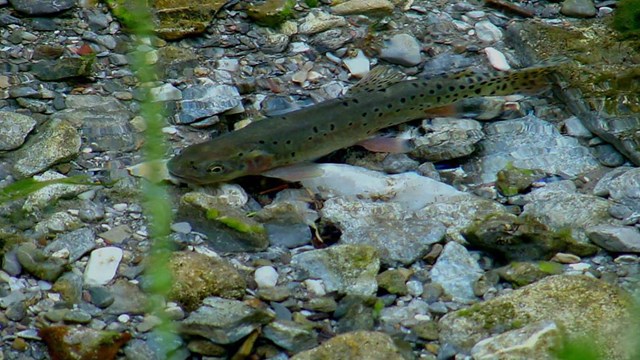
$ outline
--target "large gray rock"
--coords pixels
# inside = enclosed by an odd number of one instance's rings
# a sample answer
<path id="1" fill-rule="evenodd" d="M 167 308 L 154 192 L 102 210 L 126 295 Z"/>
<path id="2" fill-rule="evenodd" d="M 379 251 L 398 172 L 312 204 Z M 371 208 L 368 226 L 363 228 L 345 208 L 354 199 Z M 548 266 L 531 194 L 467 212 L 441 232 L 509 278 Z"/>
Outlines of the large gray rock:
<path id="1" fill-rule="evenodd" d="M 629 252 L 640 253 L 640 231 L 638 228 L 629 226 L 599 225 L 587 229 L 587 235 L 590 240 L 607 250 L 613 252 Z"/>
<path id="2" fill-rule="evenodd" d="M 365 245 L 337 245 L 324 249 L 310 251 L 294 255 L 291 262 L 293 266 L 303 271 L 307 278 L 318 278 L 323 280 L 327 292 L 336 291 L 341 294 L 364 295 L 373 295 L 377 289 L 376 276 L 380 267 L 380 260 L 377 252 L 373 247 Z"/>
<path id="3" fill-rule="evenodd" d="M 0 151 L 12 150 L 21 146 L 27 136 L 36 125 L 36 121 L 30 117 L 22 114 L 0 111 Z"/>
<path id="4" fill-rule="evenodd" d="M 598 279 L 579 275 L 558 275 L 545 278 L 533 284 L 521 288 L 507 294 L 446 315 L 439 322 L 441 343 L 448 343 L 464 351 L 469 351 L 476 344 L 486 338 L 542 321 L 553 321 L 562 329 L 568 340 L 579 340 L 588 335 L 594 349 L 598 349 L 604 353 L 602 358 L 617 360 L 637 358 L 638 354 L 634 354 L 635 348 L 629 344 L 638 338 L 629 329 L 634 318 L 631 313 L 633 298 L 621 289 Z"/>
<path id="5" fill-rule="evenodd" d="M 314 360 L 318 359 L 349 360 L 357 359 L 362 360 L 405 360 L 400 349 L 394 343 L 393 339 L 388 335 L 382 332 L 366 331 L 355 331 L 339 335 L 325 342 L 321 345 L 313 349 L 299 353 L 292 357 L 291 360 Z"/>
<path id="6" fill-rule="evenodd" d="M 446 294 L 450 295 L 455 301 L 472 301 L 476 299 L 473 289 L 473 285 L 481 276 L 483 272 L 477 262 L 468 252 L 465 247 L 455 242 L 451 242 L 446 244 L 442 253 L 439 257 L 431 271 L 431 278 L 433 282 L 442 286 Z"/>
<path id="7" fill-rule="evenodd" d="M 210 297 L 203 300 L 204 305 L 193 312 L 184 320 L 180 322 L 179 331 L 184 334 L 201 336 L 206 338 L 217 344 L 231 344 L 243 338 L 259 327 L 268 323 L 272 320 L 273 316 L 265 311 L 251 307 L 240 301 L 234 300 L 229 300 L 216 297 Z"/>

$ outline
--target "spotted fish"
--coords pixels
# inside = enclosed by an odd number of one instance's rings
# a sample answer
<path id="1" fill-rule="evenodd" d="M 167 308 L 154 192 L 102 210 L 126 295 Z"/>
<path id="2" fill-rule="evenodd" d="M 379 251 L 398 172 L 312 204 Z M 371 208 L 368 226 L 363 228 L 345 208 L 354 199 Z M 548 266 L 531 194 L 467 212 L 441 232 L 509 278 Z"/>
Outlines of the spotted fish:
<path id="1" fill-rule="evenodd" d="M 482 96 L 505 95 L 534 92 L 550 85 L 549 75 L 563 62 L 554 59 L 535 66 L 510 72 L 499 72 L 477 73 L 467 70 L 454 74 L 427 79 L 405 80 L 390 68 L 380 66 L 375 68 L 344 96 L 278 116 L 269 117 L 252 123 L 242 129 L 224 134 L 209 141 L 189 146 L 167 163 L 170 174 L 188 183 L 205 184 L 229 181 L 245 175 L 258 175 L 274 169 L 319 158 L 338 149 L 362 143 L 366 148 L 375 148 L 376 141 L 369 141 L 379 130 L 409 121 L 427 117 L 434 114 L 456 113 L 456 105 L 465 99 Z"/>

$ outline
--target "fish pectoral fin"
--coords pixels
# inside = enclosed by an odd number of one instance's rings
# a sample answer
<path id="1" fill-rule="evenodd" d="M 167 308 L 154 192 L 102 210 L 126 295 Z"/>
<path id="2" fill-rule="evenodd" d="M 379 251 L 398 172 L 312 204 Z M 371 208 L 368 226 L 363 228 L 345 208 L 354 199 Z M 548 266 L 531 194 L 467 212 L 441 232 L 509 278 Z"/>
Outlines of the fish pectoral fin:
<path id="1" fill-rule="evenodd" d="M 412 139 L 408 139 L 393 137 L 376 137 L 368 139 L 362 141 L 357 144 L 365 148 L 370 151 L 376 152 L 399 153 L 407 153 L 415 149 Z"/>
<path id="2" fill-rule="evenodd" d="M 251 152 L 247 155 L 246 165 L 246 169 L 248 174 L 259 174 L 268 169 L 272 168 L 273 159 L 273 155 L 262 151 L 255 150 Z"/>
<path id="3" fill-rule="evenodd" d="M 324 175 L 324 171 L 320 168 L 319 164 L 313 163 L 302 163 L 304 164 L 299 164 L 272 169 L 264 172 L 261 175 L 269 177 L 278 178 L 286 181 L 293 182 L 314 178 Z"/>
<path id="4" fill-rule="evenodd" d="M 406 75 L 398 70 L 388 66 L 377 66 L 368 73 L 359 81 L 350 88 L 346 94 L 348 96 L 352 96 L 360 93 L 364 93 L 383 90 L 391 85 L 403 81 Z"/>

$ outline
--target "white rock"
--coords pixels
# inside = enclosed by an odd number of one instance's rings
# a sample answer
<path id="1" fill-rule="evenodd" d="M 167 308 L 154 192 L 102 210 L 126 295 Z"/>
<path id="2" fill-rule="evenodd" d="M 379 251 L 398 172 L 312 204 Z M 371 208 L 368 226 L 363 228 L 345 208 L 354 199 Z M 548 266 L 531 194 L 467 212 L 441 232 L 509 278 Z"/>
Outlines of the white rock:
<path id="1" fill-rule="evenodd" d="M 150 90 L 152 101 L 158 102 L 163 101 L 173 101 L 182 99 L 182 92 L 171 84 L 165 84 L 158 87 L 153 88 Z"/>
<path id="2" fill-rule="evenodd" d="M 506 71 L 511 69 L 504 54 L 498 50 L 492 47 L 488 47 L 484 49 L 484 50 L 490 63 L 495 69 L 499 70 Z"/>
<path id="3" fill-rule="evenodd" d="M 267 288 L 276 286 L 278 278 L 278 274 L 276 270 L 270 266 L 264 266 L 257 269 L 254 274 L 254 278 L 259 288 Z"/>
<path id="4" fill-rule="evenodd" d="M 123 255 L 122 249 L 115 247 L 105 247 L 92 251 L 84 273 L 84 282 L 86 286 L 97 286 L 104 285 L 113 279 Z"/>
<path id="5" fill-rule="evenodd" d="M 308 279 L 303 282 L 310 294 L 314 296 L 319 297 L 326 295 L 324 284 L 322 280 Z"/>
<path id="6" fill-rule="evenodd" d="M 501 29 L 497 27 L 487 20 L 477 22 L 474 27 L 477 35 L 480 40 L 484 42 L 491 43 L 497 42 L 502 39 L 503 35 Z"/>
<path id="7" fill-rule="evenodd" d="M 366 56 L 363 51 L 359 50 L 358 49 L 358 53 L 355 57 L 343 59 L 343 63 L 347 68 L 352 76 L 359 78 L 363 77 L 365 75 L 369 72 L 370 68 L 370 64 L 369 60 Z"/>

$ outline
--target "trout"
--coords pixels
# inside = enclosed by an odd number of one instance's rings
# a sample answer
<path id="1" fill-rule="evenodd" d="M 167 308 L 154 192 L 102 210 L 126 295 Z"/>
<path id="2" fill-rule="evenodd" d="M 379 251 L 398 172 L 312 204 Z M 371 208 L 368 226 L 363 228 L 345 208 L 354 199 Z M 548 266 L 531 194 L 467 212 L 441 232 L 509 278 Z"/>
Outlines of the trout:
<path id="1" fill-rule="evenodd" d="M 206 184 L 229 181 L 247 175 L 259 175 L 273 169 L 316 159 L 339 149 L 359 144 L 369 149 L 375 148 L 375 140 L 366 144 L 379 130 L 435 114 L 456 113 L 456 104 L 467 98 L 486 96 L 500 96 L 518 93 L 532 93 L 551 84 L 549 76 L 563 61 L 553 59 L 536 66 L 508 72 L 475 73 L 469 70 L 428 79 L 404 80 L 401 72 L 382 66 L 376 67 L 342 97 L 336 98 L 278 116 L 267 117 L 238 130 L 227 133 L 205 142 L 189 146 L 167 163 L 171 175 L 187 183 Z"/>

